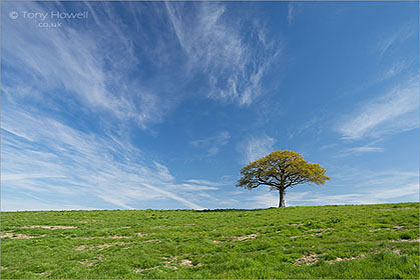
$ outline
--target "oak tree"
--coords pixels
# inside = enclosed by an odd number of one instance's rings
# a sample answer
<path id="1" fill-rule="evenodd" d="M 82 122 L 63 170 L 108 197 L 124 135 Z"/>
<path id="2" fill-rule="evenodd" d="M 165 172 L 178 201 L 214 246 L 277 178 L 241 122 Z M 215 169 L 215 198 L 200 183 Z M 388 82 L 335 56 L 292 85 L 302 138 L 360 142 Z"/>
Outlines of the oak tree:
<path id="1" fill-rule="evenodd" d="M 256 188 L 261 185 L 268 185 L 271 189 L 279 191 L 279 207 L 285 207 L 285 190 L 298 184 L 310 183 L 314 183 L 318 185 L 323 184 L 331 178 L 325 175 L 326 170 L 317 163 L 310 163 L 303 159 L 301 155 L 295 152 L 287 150 L 278 150 L 267 155 L 261 158 L 251 162 L 241 170 L 241 177 L 238 181 L 237 186 L 249 189 Z"/>

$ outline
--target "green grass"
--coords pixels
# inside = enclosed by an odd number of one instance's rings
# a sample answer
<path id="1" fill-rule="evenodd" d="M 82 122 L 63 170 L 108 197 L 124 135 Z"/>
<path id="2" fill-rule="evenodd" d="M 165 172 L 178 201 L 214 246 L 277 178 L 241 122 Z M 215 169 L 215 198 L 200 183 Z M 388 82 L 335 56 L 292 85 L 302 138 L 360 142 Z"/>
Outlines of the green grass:
<path id="1" fill-rule="evenodd" d="M 55 279 L 152 278 L 166 279 L 181 278 L 195 279 L 234 278 L 278 278 L 391 279 L 419 279 L 419 207 L 418 203 L 402 203 L 374 205 L 306 207 L 289 207 L 284 209 L 195 211 L 191 210 L 79 211 L 2 212 L 1 217 L 1 279 L 51 278 Z M 64 228 L 30 227 L 32 226 L 69 226 Z"/>

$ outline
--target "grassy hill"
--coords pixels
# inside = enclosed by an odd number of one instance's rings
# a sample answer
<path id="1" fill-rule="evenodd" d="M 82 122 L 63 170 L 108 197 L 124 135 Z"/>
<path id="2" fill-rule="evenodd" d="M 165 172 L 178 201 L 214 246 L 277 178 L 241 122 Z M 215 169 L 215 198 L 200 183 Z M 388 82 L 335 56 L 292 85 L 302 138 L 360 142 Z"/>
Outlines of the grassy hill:
<path id="1" fill-rule="evenodd" d="M 284 209 L 195 211 L 191 210 L 77 211 L 3 212 L 1 216 L 1 278 L 69 278 L 73 279 L 94 278 L 242 278 L 375 278 L 383 279 L 394 278 L 419 278 L 419 203 L 401 203 L 374 205 L 306 207 L 289 207 Z"/>

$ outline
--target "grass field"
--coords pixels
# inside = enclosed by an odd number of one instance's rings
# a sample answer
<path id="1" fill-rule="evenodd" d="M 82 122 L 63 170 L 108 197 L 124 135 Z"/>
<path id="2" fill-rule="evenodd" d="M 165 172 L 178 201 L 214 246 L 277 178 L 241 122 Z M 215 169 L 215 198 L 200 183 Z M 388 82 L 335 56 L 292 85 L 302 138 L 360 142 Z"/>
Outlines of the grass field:
<path id="1" fill-rule="evenodd" d="M 393 204 L 347 206 L 291 207 L 281 209 L 195 211 L 191 210 L 83 211 L 2 212 L 1 217 L 1 278 L 69 278 L 73 279 L 94 278 L 242 278 L 377 278 L 381 279 L 396 278 L 419 279 L 419 203 Z"/>

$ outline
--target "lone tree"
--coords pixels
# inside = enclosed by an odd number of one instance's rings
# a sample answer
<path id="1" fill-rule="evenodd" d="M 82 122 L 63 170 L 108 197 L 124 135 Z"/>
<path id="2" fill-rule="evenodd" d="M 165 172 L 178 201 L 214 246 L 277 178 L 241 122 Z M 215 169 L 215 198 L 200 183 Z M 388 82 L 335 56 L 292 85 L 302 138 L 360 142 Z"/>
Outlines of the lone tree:
<path id="1" fill-rule="evenodd" d="M 252 189 L 262 185 L 270 186 L 271 190 L 279 190 L 279 207 L 285 207 L 285 190 L 289 187 L 299 184 L 310 183 L 314 183 L 318 185 L 324 184 L 326 180 L 330 180 L 330 177 L 326 176 L 325 175 L 326 170 L 318 164 L 305 161 L 302 156 L 295 152 L 287 150 L 280 150 L 271 153 L 257 160 L 251 162 L 241 170 L 241 177 L 238 181 L 237 186 Z"/>

